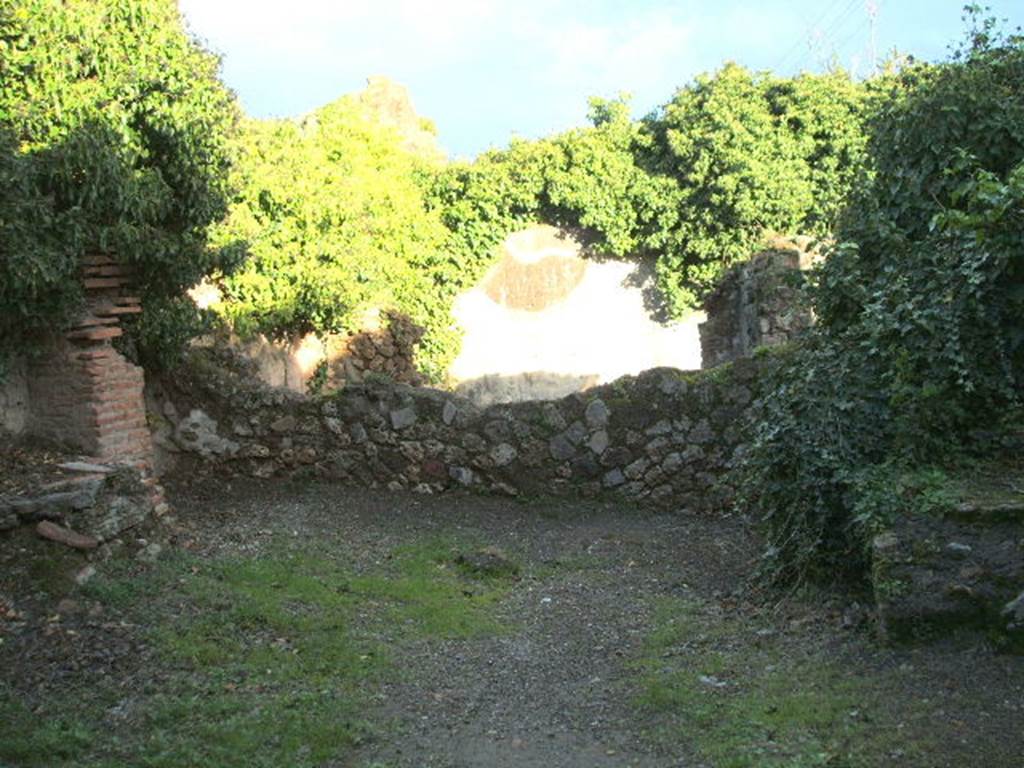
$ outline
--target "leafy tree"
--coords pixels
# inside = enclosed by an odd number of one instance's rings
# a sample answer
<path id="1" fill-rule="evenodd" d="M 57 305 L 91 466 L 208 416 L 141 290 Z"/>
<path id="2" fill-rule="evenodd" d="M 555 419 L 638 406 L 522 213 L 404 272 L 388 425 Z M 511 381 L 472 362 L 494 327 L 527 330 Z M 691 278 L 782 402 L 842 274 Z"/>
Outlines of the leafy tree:
<path id="1" fill-rule="evenodd" d="M 219 62 L 186 34 L 174 0 L 93 0 L 85 3 L 54 0 L 0 0 L 0 205 L 0 338 L 10 345 L 32 332 L 61 326 L 82 299 L 76 274 L 82 253 L 104 252 L 137 269 L 139 287 L 151 311 L 183 294 L 183 289 L 215 269 L 228 270 L 238 253 L 234 250 L 216 251 L 206 248 L 206 226 L 224 215 L 227 194 L 228 140 L 238 115 L 233 96 L 218 80 Z"/>
<path id="2" fill-rule="evenodd" d="M 863 160 L 863 89 L 841 73 L 784 79 L 754 74 L 735 64 L 728 64 L 715 74 L 701 76 L 692 84 L 679 90 L 670 102 L 644 122 L 652 142 L 642 161 L 653 173 L 667 175 L 679 183 L 678 220 L 662 219 L 662 230 L 650 233 L 649 246 L 657 252 L 660 283 L 678 312 L 695 305 L 728 266 L 749 256 L 770 233 L 828 234 Z"/>
<path id="3" fill-rule="evenodd" d="M 401 148 L 398 134 L 374 122 L 352 98 L 342 98 L 303 120 L 246 121 L 241 136 L 235 180 L 239 190 L 228 217 L 217 233 L 218 242 L 247 241 L 249 258 L 242 269 L 222 281 L 226 300 L 219 309 L 240 331 L 282 335 L 307 332 L 334 333 L 359 330 L 362 315 L 370 308 L 397 308 L 428 328 L 427 346 L 437 347 L 450 322 L 434 305 L 432 282 L 445 232 L 437 215 L 426 210 L 418 175 L 423 172 L 420 159 Z"/>

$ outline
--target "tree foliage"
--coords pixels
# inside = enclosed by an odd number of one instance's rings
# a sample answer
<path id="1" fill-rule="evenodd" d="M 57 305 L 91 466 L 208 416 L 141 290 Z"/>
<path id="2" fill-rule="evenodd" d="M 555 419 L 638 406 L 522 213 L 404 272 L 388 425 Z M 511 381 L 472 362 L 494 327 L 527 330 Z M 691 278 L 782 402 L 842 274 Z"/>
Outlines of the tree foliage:
<path id="1" fill-rule="evenodd" d="M 938 461 L 973 445 L 971 435 L 980 425 L 991 430 L 1020 410 L 1024 381 L 1024 97 L 1024 46 L 1021 39 L 973 34 L 971 46 L 943 64 L 913 66 L 885 80 L 870 128 L 870 160 L 862 184 L 843 215 L 837 245 L 820 270 L 812 293 L 820 327 L 777 370 L 773 387 L 762 404 L 752 446 L 741 469 L 743 504 L 767 521 L 771 544 L 770 574 L 788 579 L 812 570 L 863 572 L 865 534 L 881 521 L 860 502 L 894 490 L 894 477 L 911 467 Z"/>
<path id="2" fill-rule="evenodd" d="M 239 138 L 239 163 L 234 176 L 239 192 L 216 236 L 219 242 L 248 241 L 248 260 L 238 272 L 222 281 L 226 300 L 219 308 L 238 330 L 280 336 L 305 332 L 334 333 L 358 330 L 368 309 L 391 308 L 402 310 L 429 330 L 420 358 L 425 367 L 435 369 L 444 364 L 444 349 L 454 346 L 445 338 L 451 322 L 446 308 L 435 301 L 434 284 L 446 232 L 437 214 L 427 209 L 419 176 L 430 171 L 421 159 L 402 148 L 399 134 L 375 122 L 353 99 L 345 97 L 301 120 L 246 120 Z"/>
<path id="3" fill-rule="evenodd" d="M 79 256 L 88 251 L 108 253 L 136 268 L 144 297 L 174 297 L 215 267 L 226 267 L 232 254 L 214 252 L 206 248 L 205 227 L 225 212 L 228 157 L 227 142 L 237 116 L 233 97 L 218 80 L 219 62 L 187 36 L 174 0 L 129 0 L 66 3 L 58 0 L 1 0 L 0 5 L 0 170 L 4 181 L 0 193 L 0 336 L 10 341 L 27 332 L 60 325 L 81 298 L 76 274 Z"/>
<path id="4" fill-rule="evenodd" d="M 539 140 L 513 142 L 507 150 L 488 153 L 471 165 L 458 168 L 441 177 L 437 203 L 453 235 L 450 245 L 463 263 L 479 256 L 523 221 L 538 221 L 576 228 L 589 235 L 595 250 L 611 255 L 654 261 L 670 313 L 677 315 L 695 307 L 725 268 L 748 255 L 771 233 L 828 235 L 864 161 L 867 90 L 841 73 L 781 78 L 753 74 L 734 64 L 680 89 L 670 103 L 642 121 L 630 120 L 627 100 L 591 100 L 590 126 Z"/>
<path id="5" fill-rule="evenodd" d="M 705 75 L 678 91 L 672 100 L 644 123 L 653 140 L 643 160 L 646 167 L 674 179 L 678 186 L 673 217 L 662 217 L 648 236 L 648 247 L 658 255 L 658 271 L 662 286 L 677 310 L 694 306 L 728 266 L 751 255 L 769 233 L 829 235 L 841 206 L 863 162 L 865 137 L 863 125 L 865 90 L 842 73 L 779 78 L 765 74 L 756 75 L 735 64 L 728 64 L 712 76 Z"/>
<path id="6" fill-rule="evenodd" d="M 860 90 L 843 75 L 807 76 L 788 81 L 756 77 L 736 66 L 684 88 L 662 116 L 634 122 L 625 99 L 591 101 L 590 125 L 538 140 L 517 140 L 470 163 L 437 164 L 406 151 L 396 133 L 381 124 L 352 97 L 344 97 L 302 121 L 246 121 L 237 148 L 240 162 L 233 179 L 239 191 L 217 242 L 245 241 L 250 244 L 245 268 L 222 281 L 227 299 L 219 310 L 238 330 L 273 334 L 356 332 L 366 308 L 399 309 L 427 328 L 418 351 L 418 364 L 434 379 L 441 378 L 460 346 L 450 311 L 458 293 L 475 283 L 493 262 L 502 239 L 524 225 L 541 222 L 575 229 L 597 253 L 655 262 L 671 308 L 676 314 L 694 306 L 701 292 L 726 265 L 748 251 L 768 229 L 825 232 L 861 158 Z M 760 187 L 753 201 L 726 202 L 715 189 Z M 695 131 L 703 141 L 684 146 Z M 756 155 L 763 159 L 755 168 L 747 161 Z"/>

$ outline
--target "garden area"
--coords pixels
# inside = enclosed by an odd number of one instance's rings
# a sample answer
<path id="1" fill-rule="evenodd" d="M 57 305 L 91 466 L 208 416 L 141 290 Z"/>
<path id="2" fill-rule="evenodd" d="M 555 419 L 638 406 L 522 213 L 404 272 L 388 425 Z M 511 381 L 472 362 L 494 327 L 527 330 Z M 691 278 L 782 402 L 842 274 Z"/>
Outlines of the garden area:
<path id="1" fill-rule="evenodd" d="M 647 117 L 633 118 L 628 99 L 591 99 L 588 125 L 449 162 L 428 119 L 392 126 L 367 93 L 344 96 L 296 120 L 249 117 L 222 78 L 221 61 L 190 33 L 175 0 L 0 0 L 0 766 L 348 766 L 363 768 L 494 766 L 708 766 L 714 768 L 1019 766 L 1024 749 L 1024 102 L 1024 38 L 968 5 L 963 39 L 936 63 L 895 56 L 866 80 L 840 70 L 784 76 L 727 63 L 682 85 Z M 478 405 L 455 392 L 449 371 L 462 343 L 453 304 L 494 267 L 508 235 L 540 224 L 574 234 L 589 260 L 631 260 L 650 275 L 651 316 L 668 323 L 708 307 L 709 297 L 783 237 L 813 244 L 814 264 L 785 278 L 793 311 L 811 319 L 778 344 L 701 371 L 654 369 L 550 400 Z M 237 349 L 255 337 L 280 343 L 303 337 L 352 339 L 394 365 L 339 384 L 321 364 L 301 392 L 270 387 Z"/>

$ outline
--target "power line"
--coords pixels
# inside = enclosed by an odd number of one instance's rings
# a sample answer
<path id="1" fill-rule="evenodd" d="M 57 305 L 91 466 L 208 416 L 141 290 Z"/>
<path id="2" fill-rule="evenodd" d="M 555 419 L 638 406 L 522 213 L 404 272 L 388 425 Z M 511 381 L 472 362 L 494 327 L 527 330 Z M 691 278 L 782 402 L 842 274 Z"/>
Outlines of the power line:
<path id="1" fill-rule="evenodd" d="M 862 0 L 849 0 L 842 13 L 823 33 L 826 38 L 839 32 L 854 11 Z"/>
<path id="2" fill-rule="evenodd" d="M 824 64 L 825 58 L 824 53 L 828 51 L 837 34 L 844 29 L 861 0 L 849 0 L 840 13 L 827 28 L 818 31 L 816 36 L 818 44 L 815 50 L 809 50 L 802 61 L 806 61 L 809 56 L 816 52 L 820 59 L 819 63 Z"/>
<path id="3" fill-rule="evenodd" d="M 834 48 L 834 52 L 838 56 L 845 46 L 855 37 L 869 30 L 871 23 L 870 19 L 866 19 L 849 35 L 840 43 Z"/>
<path id="4" fill-rule="evenodd" d="M 822 24 L 831 15 L 832 11 L 839 7 L 843 0 L 833 0 L 832 4 L 827 5 L 823 13 L 818 16 L 796 39 L 777 64 L 775 68 L 777 72 L 785 65 L 794 53 L 799 53 L 801 46 L 809 42 L 810 36 L 814 29 Z"/>

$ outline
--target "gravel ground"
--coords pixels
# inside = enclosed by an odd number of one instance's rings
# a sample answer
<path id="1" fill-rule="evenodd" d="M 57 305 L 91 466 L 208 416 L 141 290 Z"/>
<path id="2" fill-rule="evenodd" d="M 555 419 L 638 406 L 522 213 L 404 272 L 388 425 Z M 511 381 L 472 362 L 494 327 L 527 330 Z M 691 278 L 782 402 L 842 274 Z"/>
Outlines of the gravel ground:
<path id="1" fill-rule="evenodd" d="M 691 766 L 673 755 L 655 753 L 623 692 L 632 674 L 626 661 L 636 657 L 650 622 L 651 596 L 693 593 L 722 596 L 741 587 L 755 552 L 751 538 L 737 521 L 682 518 L 603 503 L 523 502 L 466 495 L 425 496 L 405 493 L 373 493 L 321 486 L 311 489 L 216 487 L 172 490 L 182 508 L 194 510 L 179 517 L 203 552 L 247 552 L 258 546 L 259 533 L 282 528 L 297 537 L 336 537 L 354 557 L 371 563 L 417 537 L 445 535 L 496 547 L 524 567 L 524 576 L 499 608 L 499 619 L 513 628 L 507 635 L 464 641 L 425 642 L 402 650 L 403 679 L 378 692 L 384 718 L 393 724 L 394 737 L 372 745 L 356 764 L 398 766 Z"/>
<path id="2" fill-rule="evenodd" d="M 667 766 L 707 766 L 684 736 L 670 741 L 657 737 L 659 721 L 635 705 L 636 668 L 658 599 L 697 599 L 727 615 L 780 634 L 796 654 L 813 648 L 850 666 L 850 674 L 884 682 L 895 717 L 905 717 L 929 752 L 925 762 L 892 761 L 892 765 L 959 766 L 969 761 L 994 768 L 1024 765 L 1024 658 L 996 655 L 978 642 L 954 642 L 905 652 L 877 648 L 862 613 L 841 598 L 763 601 L 746 589 L 747 579 L 756 563 L 757 543 L 739 519 L 692 518 L 642 511 L 605 502 L 520 501 L 451 494 L 438 496 L 375 492 L 312 484 L 221 483 L 208 480 L 167 485 L 178 514 L 173 541 L 202 556 L 257 554 L 273 536 L 285 535 L 329 545 L 347 553 L 356 569 L 382 561 L 398 546 L 428 536 L 446 536 L 500 549 L 521 566 L 522 575 L 496 610 L 507 632 L 469 640 L 421 641 L 394 649 L 402 672 L 373 692 L 382 733 L 340 766 L 404 768 Z M 22 691 L 56 675 L 53 667 L 75 663 L 64 654 L 97 647 L 82 635 L 102 634 L 102 621 L 81 623 L 74 647 L 64 647 L 45 632 L 46 617 L 40 612 L 37 623 L 22 615 L 19 633 L 32 633 L 31 654 L 3 673 Z M 141 652 L 127 636 L 115 646 L 136 655 Z"/>

